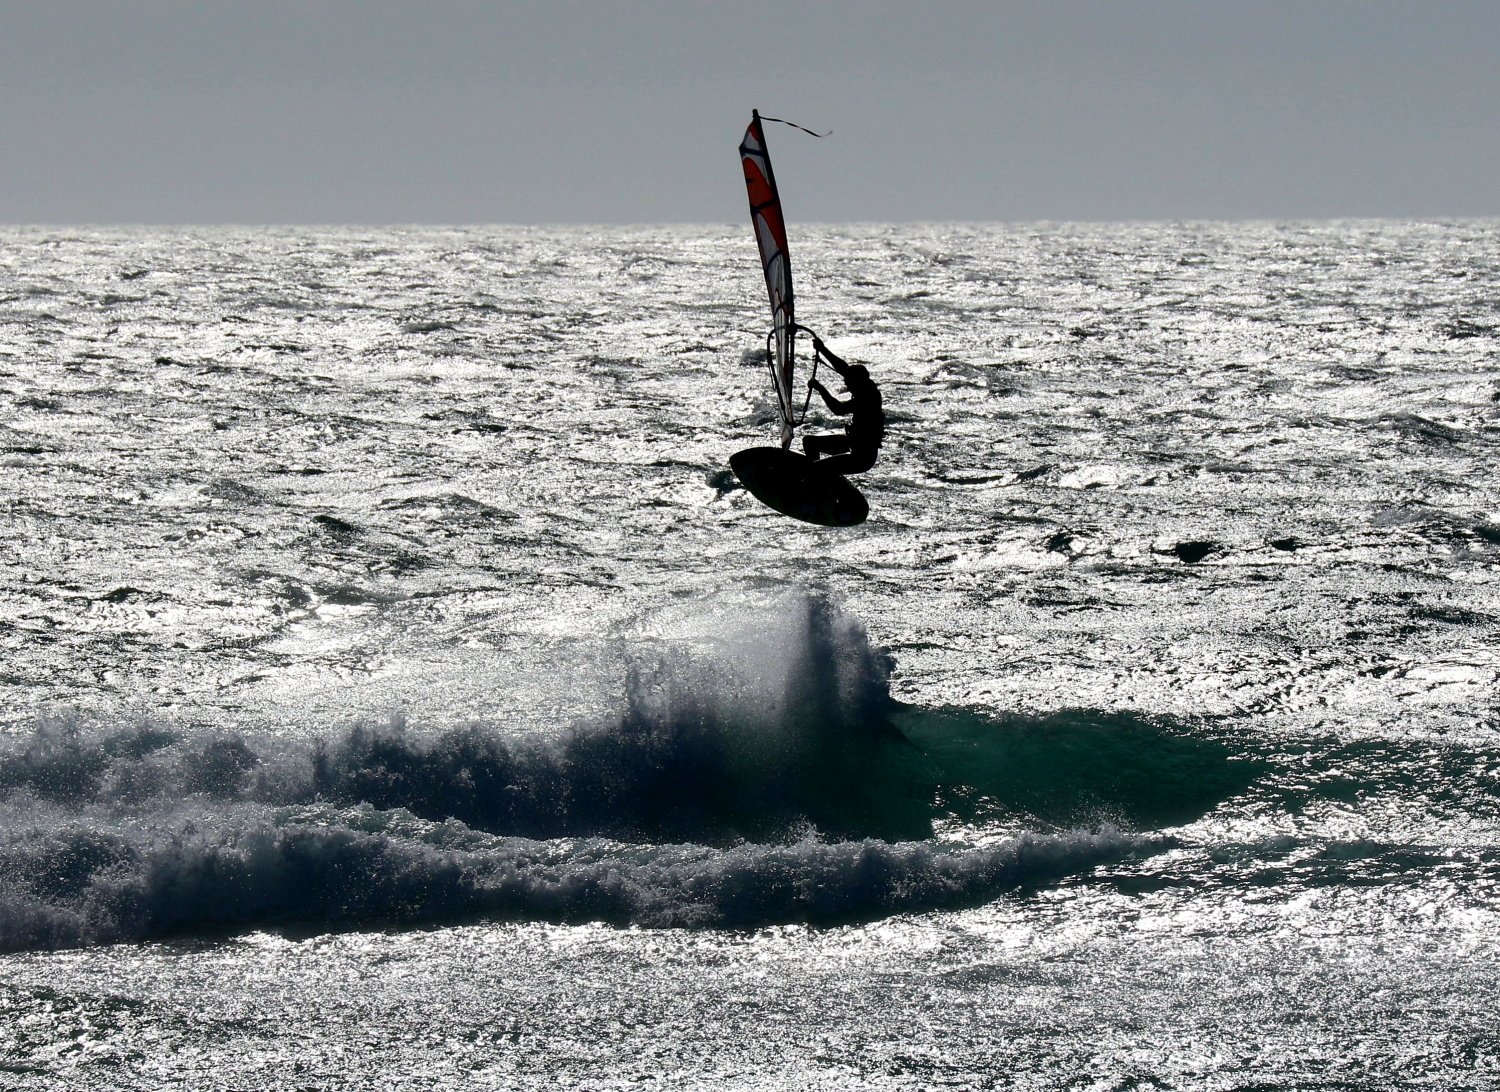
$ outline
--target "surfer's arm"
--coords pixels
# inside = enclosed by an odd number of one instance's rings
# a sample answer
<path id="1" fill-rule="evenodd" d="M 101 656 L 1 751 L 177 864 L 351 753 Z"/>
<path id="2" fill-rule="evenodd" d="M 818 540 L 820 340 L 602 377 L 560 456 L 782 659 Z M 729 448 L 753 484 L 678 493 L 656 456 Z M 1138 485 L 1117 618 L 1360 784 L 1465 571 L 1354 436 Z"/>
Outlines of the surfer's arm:
<path id="1" fill-rule="evenodd" d="M 817 335 L 813 335 L 813 346 L 816 353 L 830 364 L 841 376 L 845 375 L 849 366 L 844 360 L 831 352 L 826 345 Z"/>
<path id="2" fill-rule="evenodd" d="M 853 411 L 853 399 L 842 401 L 835 399 L 822 383 L 815 379 L 810 381 L 809 386 L 818 392 L 831 412 L 841 415 L 847 415 Z"/>

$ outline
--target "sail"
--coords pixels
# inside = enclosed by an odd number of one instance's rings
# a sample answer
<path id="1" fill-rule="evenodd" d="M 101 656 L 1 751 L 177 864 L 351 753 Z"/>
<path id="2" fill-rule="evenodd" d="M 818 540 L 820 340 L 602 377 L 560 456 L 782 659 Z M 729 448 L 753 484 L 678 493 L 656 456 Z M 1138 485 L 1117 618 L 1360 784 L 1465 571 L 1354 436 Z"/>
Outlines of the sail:
<path id="1" fill-rule="evenodd" d="M 784 218 L 758 111 L 753 111 L 752 120 L 739 147 L 748 192 L 751 215 L 769 295 L 772 316 L 773 374 L 781 417 L 781 444 L 784 449 L 791 444 L 794 424 L 793 387 L 795 321 L 793 292 Z"/>

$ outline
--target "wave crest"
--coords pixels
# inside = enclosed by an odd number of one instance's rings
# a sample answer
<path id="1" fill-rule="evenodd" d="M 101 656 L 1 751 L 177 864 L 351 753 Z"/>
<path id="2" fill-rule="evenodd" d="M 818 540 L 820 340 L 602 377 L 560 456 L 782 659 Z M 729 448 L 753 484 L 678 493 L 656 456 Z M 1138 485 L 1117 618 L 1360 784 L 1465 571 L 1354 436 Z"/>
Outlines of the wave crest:
<path id="1" fill-rule="evenodd" d="M 433 828 L 418 834 L 361 830 L 358 823 L 321 815 L 317 823 L 253 813 L 185 820 L 144 831 L 107 833 L 83 825 L 54 829 L 23 846 L 11 842 L 0 854 L 0 949 L 54 947 L 277 925 L 321 930 L 355 925 L 430 924 L 476 917 L 668 927 L 752 927 L 793 922 L 832 924 L 977 903 L 1017 886 L 1051 881 L 1074 871 L 1124 857 L 1148 843 L 1117 831 L 1021 836 L 982 848 L 866 840 L 832 843 L 808 840 L 782 845 L 747 843 L 724 849 L 687 844 L 625 845 L 601 838 L 559 843 L 468 833 L 452 846 L 453 832 Z"/>

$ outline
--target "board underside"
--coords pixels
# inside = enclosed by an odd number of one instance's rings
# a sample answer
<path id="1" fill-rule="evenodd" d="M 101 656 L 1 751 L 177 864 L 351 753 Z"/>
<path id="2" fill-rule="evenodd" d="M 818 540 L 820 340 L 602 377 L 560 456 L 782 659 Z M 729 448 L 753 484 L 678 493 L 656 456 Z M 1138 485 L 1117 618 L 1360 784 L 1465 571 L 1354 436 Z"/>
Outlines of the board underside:
<path id="1" fill-rule="evenodd" d="M 861 491 L 844 477 L 825 471 L 805 455 L 777 447 L 762 446 L 737 451 L 730 459 L 731 467 L 738 478 L 758 500 L 777 511 L 804 522 L 835 527 L 853 526 L 862 523 L 868 515 L 868 504 Z"/>

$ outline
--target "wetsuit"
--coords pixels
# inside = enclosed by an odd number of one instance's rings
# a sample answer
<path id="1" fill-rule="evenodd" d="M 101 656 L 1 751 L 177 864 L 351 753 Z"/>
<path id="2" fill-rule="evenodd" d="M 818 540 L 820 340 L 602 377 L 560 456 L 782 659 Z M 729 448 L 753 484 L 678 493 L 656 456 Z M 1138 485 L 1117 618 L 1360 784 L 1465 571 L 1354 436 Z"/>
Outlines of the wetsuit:
<path id="1" fill-rule="evenodd" d="M 875 462 L 886 429 L 880 390 L 862 366 L 851 366 L 830 351 L 816 336 L 813 342 L 815 351 L 835 369 L 844 380 L 849 396 L 846 400 L 836 400 L 823 385 L 815 380 L 810 384 L 822 397 L 829 410 L 835 414 L 851 416 L 844 434 L 827 434 L 804 436 L 803 451 L 830 472 L 845 475 L 867 471 Z"/>

